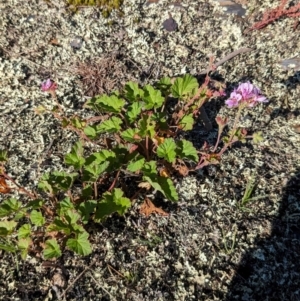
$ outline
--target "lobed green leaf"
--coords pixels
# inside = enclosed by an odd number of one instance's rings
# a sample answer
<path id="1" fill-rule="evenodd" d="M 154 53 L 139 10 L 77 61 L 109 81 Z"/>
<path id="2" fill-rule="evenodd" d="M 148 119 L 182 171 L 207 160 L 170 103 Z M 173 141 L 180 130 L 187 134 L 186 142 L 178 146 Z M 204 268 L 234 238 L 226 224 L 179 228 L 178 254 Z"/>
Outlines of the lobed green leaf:
<path id="1" fill-rule="evenodd" d="M 91 214 L 93 214 L 97 205 L 97 202 L 93 200 L 91 200 L 83 202 L 79 205 L 78 210 L 79 211 L 81 215 L 81 219 L 83 223 L 83 224 L 87 224 L 90 220 L 91 218 Z"/>
<path id="2" fill-rule="evenodd" d="M 94 97 L 87 102 L 86 106 L 91 108 L 95 110 L 96 111 L 103 112 L 108 113 L 106 112 L 116 113 L 114 114 L 120 113 L 125 104 L 124 100 L 115 95 L 113 95 L 109 96 L 105 94 L 103 95 Z"/>
<path id="3" fill-rule="evenodd" d="M 0 218 L 3 217 L 8 216 L 13 213 L 14 213 L 21 209 L 22 203 L 13 198 L 11 199 L 5 200 L 0 206 Z"/>
<path id="4" fill-rule="evenodd" d="M 177 156 L 182 159 L 188 159 L 198 163 L 199 159 L 197 151 L 191 142 L 184 139 L 179 141 L 178 141 L 177 145 L 178 147 L 176 150 Z"/>
<path id="5" fill-rule="evenodd" d="M 75 179 L 78 175 L 77 173 L 73 173 L 59 172 L 55 171 L 51 173 L 47 173 L 42 176 L 38 184 L 38 188 L 39 188 L 44 191 L 51 194 L 55 194 L 60 191 L 66 191 L 70 189 Z"/>
<path id="6" fill-rule="evenodd" d="M 142 140 L 142 139 L 139 135 L 139 129 L 135 128 L 134 129 L 130 128 L 122 132 L 121 133 L 121 137 L 126 141 L 133 143 L 137 142 Z"/>
<path id="7" fill-rule="evenodd" d="M 114 116 L 109 119 L 102 122 L 100 125 L 96 126 L 96 130 L 97 134 L 104 133 L 113 133 L 118 132 L 121 128 L 121 124 L 123 123 L 121 119 L 117 117 Z"/>
<path id="8" fill-rule="evenodd" d="M 177 78 L 171 88 L 172 95 L 176 98 L 183 98 L 183 96 L 188 96 L 186 95 L 192 96 L 195 94 L 196 90 L 198 87 L 199 86 L 196 78 L 188 74 L 186 74 L 181 78 Z"/>
<path id="9" fill-rule="evenodd" d="M 163 96 L 162 98 L 161 91 L 155 89 L 150 85 L 146 85 L 144 88 L 144 95 L 143 100 L 145 100 L 145 108 L 148 110 L 155 108 L 160 108 L 163 104 L 165 100 Z"/>
<path id="10" fill-rule="evenodd" d="M 180 120 L 179 125 L 181 126 L 182 130 L 186 131 L 191 130 L 193 129 L 194 121 L 195 123 L 193 116 L 193 114 L 190 114 L 183 116 L 184 117 Z"/>
<path id="11" fill-rule="evenodd" d="M 29 224 L 25 224 L 21 226 L 18 231 L 18 237 L 19 239 L 26 238 L 30 237 L 31 233 L 31 228 Z"/>
<path id="12" fill-rule="evenodd" d="M 45 259 L 57 258 L 61 256 L 62 255 L 60 247 L 57 242 L 56 239 L 50 239 L 45 242 L 45 248 L 43 252 L 43 253 Z"/>
<path id="13" fill-rule="evenodd" d="M 134 102 L 139 100 L 143 97 L 144 91 L 141 89 L 139 87 L 137 83 L 133 82 L 129 81 L 131 82 L 126 83 L 125 88 L 124 86 L 125 96 L 130 102 Z"/>
<path id="14" fill-rule="evenodd" d="M 32 242 L 30 238 L 28 236 L 27 238 L 23 238 L 19 239 L 18 244 L 18 248 L 21 253 L 21 257 L 24 261 L 26 259 L 30 245 Z"/>
<path id="15" fill-rule="evenodd" d="M 136 172 L 140 170 L 143 166 L 145 162 L 145 158 L 140 155 L 139 154 L 137 158 L 136 158 L 128 164 L 127 169 L 128 171 L 132 172 Z"/>
<path id="16" fill-rule="evenodd" d="M 0 221 L 0 236 L 5 236 L 9 235 L 14 231 L 16 226 L 17 226 L 17 222 L 13 221 L 9 221 L 5 220 L 6 221 Z"/>
<path id="17" fill-rule="evenodd" d="M 141 170 L 143 174 L 143 180 L 147 181 L 153 188 L 159 191 L 168 199 L 172 201 L 177 201 L 178 199 L 178 195 L 174 186 L 171 180 L 171 179 L 160 176 L 157 173 L 157 165 L 155 161 L 150 161 L 146 163 L 145 163 L 142 169 Z"/>
<path id="18" fill-rule="evenodd" d="M 70 153 L 66 155 L 64 160 L 67 165 L 71 165 L 72 166 L 77 170 L 81 169 L 81 168 L 85 162 L 85 160 L 83 157 L 83 147 L 81 141 L 78 141 L 72 148 L 72 149 Z"/>
<path id="19" fill-rule="evenodd" d="M 139 135 L 144 138 L 147 136 L 151 138 L 152 139 L 155 135 L 156 134 L 155 129 L 155 121 L 153 120 L 152 119 L 150 115 L 144 114 L 138 123 L 139 127 Z"/>
<path id="20" fill-rule="evenodd" d="M 129 106 L 125 115 L 129 123 L 133 123 L 137 118 L 141 112 L 143 107 L 142 103 L 138 102 L 135 102 Z"/>
<path id="21" fill-rule="evenodd" d="M 66 244 L 69 249 L 80 255 L 84 256 L 89 255 L 92 251 L 92 250 L 88 237 L 89 236 L 87 232 L 85 232 L 77 235 L 77 237 L 73 239 L 68 239 Z"/>
<path id="22" fill-rule="evenodd" d="M 174 163 L 176 158 L 176 146 L 175 142 L 173 138 L 166 138 L 163 143 L 159 145 L 157 149 L 157 153 L 158 157 L 163 158 L 169 162 L 172 163 Z"/>
<path id="23" fill-rule="evenodd" d="M 32 210 L 30 214 L 30 219 L 33 224 L 37 226 L 43 226 L 45 222 L 45 218 L 43 217 L 42 213 L 36 210 Z"/>
<path id="24" fill-rule="evenodd" d="M 87 126 L 84 128 L 84 132 L 87 137 L 91 139 L 95 139 L 97 136 L 97 130 L 96 132 L 97 125 L 90 125 L 92 126 Z"/>
<path id="25" fill-rule="evenodd" d="M 176 191 L 176 189 L 171 179 L 164 177 L 156 175 L 155 177 L 144 176 L 143 179 L 149 183 L 153 188 L 161 192 L 167 199 L 175 202 L 178 201 L 178 195 Z"/>
<path id="26" fill-rule="evenodd" d="M 103 194 L 103 198 L 98 205 L 96 211 L 95 216 L 95 220 L 97 220 L 101 221 L 101 220 L 115 212 L 120 213 L 118 214 L 123 215 L 131 205 L 130 199 L 123 197 L 123 192 L 120 188 L 115 188 L 111 193 L 107 192 Z"/>

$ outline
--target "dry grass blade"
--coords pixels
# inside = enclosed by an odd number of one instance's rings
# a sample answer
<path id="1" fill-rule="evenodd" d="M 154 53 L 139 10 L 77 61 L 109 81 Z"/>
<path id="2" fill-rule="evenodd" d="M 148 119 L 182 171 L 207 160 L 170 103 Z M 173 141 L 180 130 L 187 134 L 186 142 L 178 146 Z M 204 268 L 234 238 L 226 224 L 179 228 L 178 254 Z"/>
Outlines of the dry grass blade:
<path id="1" fill-rule="evenodd" d="M 87 96 L 92 97 L 100 94 L 109 93 L 115 90 L 122 88 L 124 81 L 130 80 L 129 78 L 123 79 L 124 74 L 129 74 L 126 66 L 118 56 L 118 55 L 114 53 L 101 58 L 96 58 L 92 60 L 83 62 L 78 62 L 75 66 L 71 67 L 71 70 L 80 76 L 82 82 L 84 93 Z"/>

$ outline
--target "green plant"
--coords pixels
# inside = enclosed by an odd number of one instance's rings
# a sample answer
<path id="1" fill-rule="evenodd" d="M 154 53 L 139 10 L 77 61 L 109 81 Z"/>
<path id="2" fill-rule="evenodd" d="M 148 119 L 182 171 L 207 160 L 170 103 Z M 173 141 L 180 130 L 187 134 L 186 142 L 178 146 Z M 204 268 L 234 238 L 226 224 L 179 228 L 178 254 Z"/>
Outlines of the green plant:
<path id="1" fill-rule="evenodd" d="M 77 116 L 67 117 L 56 98 L 57 85 L 49 80 L 42 84 L 43 91 L 50 93 L 57 105 L 50 113 L 60 120 L 63 128 L 75 131 L 81 139 L 72 147 L 71 153 L 65 155 L 64 162 L 73 172 L 57 171 L 45 174 L 39 179 L 38 192 L 31 192 L 20 186 L 5 172 L 4 164 L 7 159 L 6 152 L 0 152 L 0 183 L 3 187 L 3 193 L 10 193 L 6 180 L 12 182 L 17 190 L 27 195 L 32 200 L 24 206 L 20 201 L 12 198 L 5 201 L 0 205 L 0 234 L 2 238 L 1 249 L 13 252 L 21 252 L 22 258 L 26 258 L 28 252 L 43 252 L 44 258 L 60 257 L 63 249 L 67 248 L 80 255 L 88 255 L 92 251 L 85 225 L 90 222 L 98 223 L 115 213 L 123 216 L 131 205 L 132 201 L 146 196 L 151 191 L 154 196 L 159 194 L 170 201 L 177 202 L 178 196 L 172 179 L 176 174 L 184 176 L 206 165 L 219 163 L 221 155 L 230 146 L 237 141 L 243 141 L 247 138 L 245 130 L 237 129 L 236 124 L 229 134 L 224 136 L 224 147 L 216 153 L 222 132 L 228 120 L 217 117 L 219 128 L 219 136 L 214 149 L 206 144 L 201 151 L 197 151 L 191 142 L 183 138 L 183 132 L 191 130 L 203 104 L 212 97 L 223 95 L 223 86 L 213 81 L 207 76 L 205 81 L 200 87 L 196 79 L 189 74 L 175 79 L 163 78 L 154 86 L 147 85 L 142 88 L 133 82 L 127 83 L 122 91 L 114 92 L 110 95 L 93 96 L 84 106 L 93 111 L 96 116 L 85 120 Z M 100 151 L 92 152 L 87 149 L 85 142 L 101 147 Z M 38 107 L 36 113 L 46 112 L 46 108 Z"/>
<path id="2" fill-rule="evenodd" d="M 240 202 L 239 203 L 239 208 L 244 211 L 250 211 L 250 209 L 246 208 L 246 205 L 250 202 L 256 201 L 267 197 L 267 195 L 258 196 L 254 197 L 252 196 L 257 185 L 257 183 L 255 175 L 253 174 L 254 175 L 250 175 L 247 182 L 244 194 Z"/>

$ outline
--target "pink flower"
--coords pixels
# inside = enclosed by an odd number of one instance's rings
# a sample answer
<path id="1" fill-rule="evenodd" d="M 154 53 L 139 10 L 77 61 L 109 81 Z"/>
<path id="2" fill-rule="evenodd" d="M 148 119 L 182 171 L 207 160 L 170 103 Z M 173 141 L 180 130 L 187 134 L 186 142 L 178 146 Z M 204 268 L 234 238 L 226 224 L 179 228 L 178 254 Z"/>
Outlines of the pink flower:
<path id="1" fill-rule="evenodd" d="M 254 93 L 254 88 L 256 88 L 257 93 L 261 92 L 249 82 L 245 82 L 247 83 L 243 83 L 238 86 L 237 91 L 239 93 L 242 95 L 243 99 L 246 99 L 252 96 L 255 92 Z"/>
<path id="2" fill-rule="evenodd" d="M 41 90 L 44 92 L 55 91 L 57 89 L 57 85 L 54 81 L 53 83 L 50 79 L 46 79 L 48 80 L 42 82 L 41 86 Z"/>
<path id="3" fill-rule="evenodd" d="M 265 97 L 261 95 L 261 93 L 260 89 L 249 82 L 245 82 L 247 83 L 241 83 L 236 90 L 234 90 L 231 94 L 229 99 L 225 101 L 229 108 L 237 107 L 240 105 L 242 105 L 246 107 L 253 107 L 258 103 L 264 103 L 269 101 Z"/>
<path id="4" fill-rule="evenodd" d="M 229 108 L 237 107 L 242 99 L 242 98 L 241 94 L 237 93 L 235 90 L 230 94 L 230 98 L 224 102 L 228 105 Z"/>

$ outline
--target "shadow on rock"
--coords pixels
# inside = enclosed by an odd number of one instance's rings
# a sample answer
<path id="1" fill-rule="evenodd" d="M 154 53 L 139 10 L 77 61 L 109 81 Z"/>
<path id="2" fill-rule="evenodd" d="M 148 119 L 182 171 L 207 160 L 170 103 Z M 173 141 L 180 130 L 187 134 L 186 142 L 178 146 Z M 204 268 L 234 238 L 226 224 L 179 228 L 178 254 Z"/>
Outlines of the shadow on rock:
<path id="1" fill-rule="evenodd" d="M 298 170 L 285 187 L 282 200 L 278 214 L 273 220 L 271 235 L 266 239 L 261 239 L 256 242 L 256 247 L 247 251 L 243 257 L 232 281 L 229 286 L 228 292 L 225 300 L 254 301 L 273 301 L 278 300 L 283 301 L 294 300 L 292 301 L 300 300 L 300 263 L 299 259 L 300 245 L 300 171 Z"/>

